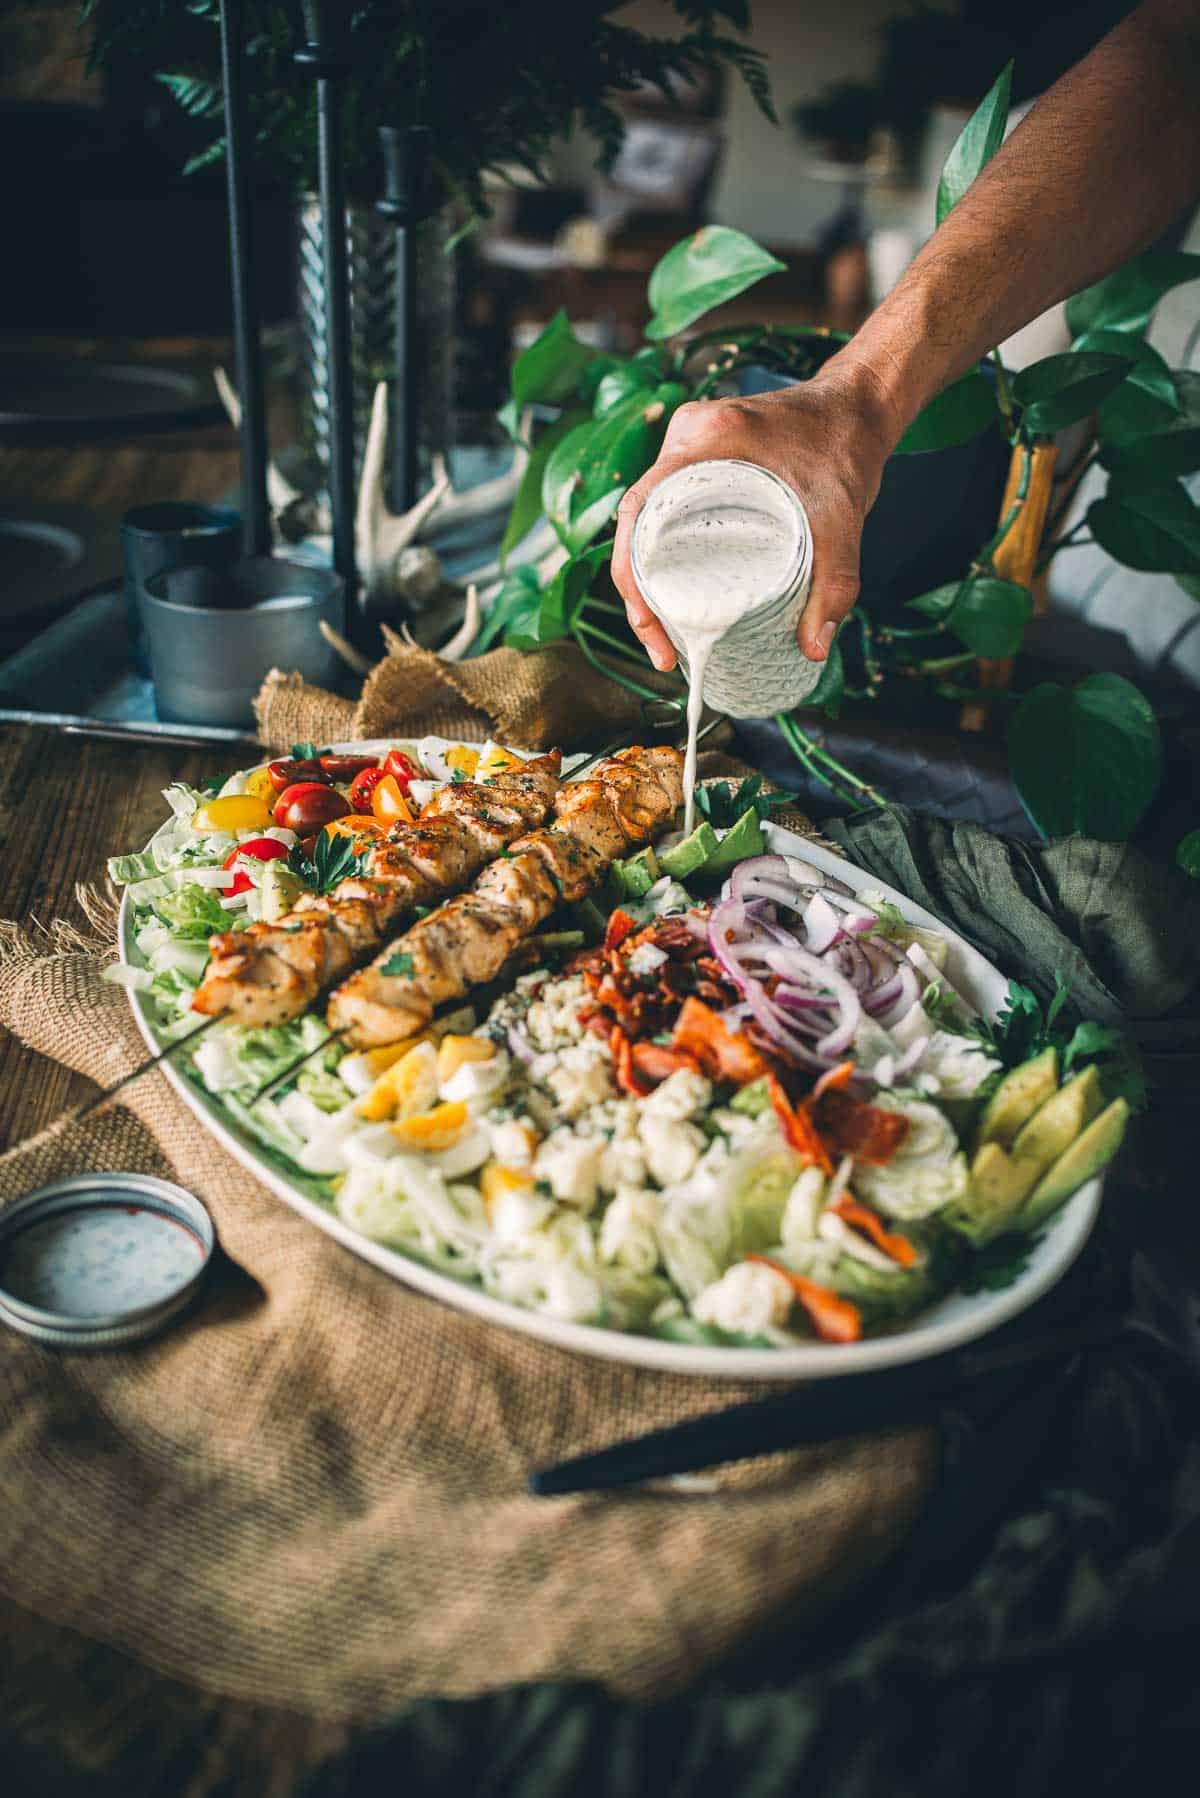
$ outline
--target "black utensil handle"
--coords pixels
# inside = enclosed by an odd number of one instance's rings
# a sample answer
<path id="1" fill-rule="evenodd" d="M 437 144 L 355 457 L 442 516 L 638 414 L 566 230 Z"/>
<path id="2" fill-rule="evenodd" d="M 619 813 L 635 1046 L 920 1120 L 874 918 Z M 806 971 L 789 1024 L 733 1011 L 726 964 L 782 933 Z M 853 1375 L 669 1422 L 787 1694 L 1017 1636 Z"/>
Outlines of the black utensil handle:
<path id="1" fill-rule="evenodd" d="M 1121 1317 L 1052 1330 L 978 1351 L 962 1351 L 869 1374 L 838 1375 L 800 1388 L 791 1387 L 764 1400 L 753 1400 L 641 1436 L 531 1474 L 529 1491 L 542 1496 L 615 1488 L 851 1435 L 901 1427 L 932 1415 L 936 1408 L 974 1382 L 995 1374 L 1010 1373 L 1109 1342 L 1126 1332 L 1127 1322 Z"/>
<path id="2" fill-rule="evenodd" d="M 416 232 L 425 213 L 429 162 L 430 133 L 425 127 L 382 127 L 379 133 L 383 158 L 385 189 L 376 209 L 396 224 L 394 292 L 394 374 L 391 387 L 389 505 L 394 513 L 404 514 L 417 502 L 421 371 L 416 342 L 417 274 Z"/>
<path id="3" fill-rule="evenodd" d="M 258 312 L 258 285 L 252 211 L 250 156 L 251 146 L 244 77 L 244 21 L 242 0 L 221 0 L 221 57 L 225 112 L 227 190 L 230 219 L 233 315 L 236 361 L 242 412 L 240 435 L 244 508 L 244 542 L 247 556 L 268 556 L 272 548 L 272 524 L 267 492 L 267 441 L 265 396 Z"/>
<path id="4" fill-rule="evenodd" d="M 933 1380 L 923 1392 L 910 1385 L 909 1391 L 882 1375 L 872 1380 L 857 1376 L 838 1376 L 800 1389 L 789 1388 L 764 1400 L 752 1400 L 534 1472 L 527 1481 L 530 1492 L 542 1496 L 612 1489 L 846 1436 L 902 1426 L 934 1408 L 940 1395 Z"/>

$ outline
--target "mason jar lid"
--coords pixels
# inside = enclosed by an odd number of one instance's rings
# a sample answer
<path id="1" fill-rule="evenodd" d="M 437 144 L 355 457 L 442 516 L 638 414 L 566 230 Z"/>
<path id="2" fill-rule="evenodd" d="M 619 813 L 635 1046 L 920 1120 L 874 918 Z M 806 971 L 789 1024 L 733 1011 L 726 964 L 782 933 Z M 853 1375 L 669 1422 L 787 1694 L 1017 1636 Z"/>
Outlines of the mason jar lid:
<path id="1" fill-rule="evenodd" d="M 169 1181 L 142 1174 L 97 1172 L 59 1180 L 25 1195 L 0 1213 L 0 1320 L 28 1337 L 59 1347 L 90 1348 L 122 1345 L 152 1335 L 190 1304 L 211 1264 L 217 1241 L 210 1213 L 197 1197 Z"/>

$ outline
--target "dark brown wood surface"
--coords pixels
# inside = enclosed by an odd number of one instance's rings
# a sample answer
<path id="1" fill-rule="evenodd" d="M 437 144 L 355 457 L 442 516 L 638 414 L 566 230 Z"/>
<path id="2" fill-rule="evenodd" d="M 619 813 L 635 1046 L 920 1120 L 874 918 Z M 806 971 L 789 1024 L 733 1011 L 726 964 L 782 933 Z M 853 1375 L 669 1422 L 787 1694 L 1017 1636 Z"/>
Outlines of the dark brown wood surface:
<path id="1" fill-rule="evenodd" d="M 238 751 L 217 744 L 212 750 L 130 745 L 64 736 L 48 729 L 0 724 L 0 918 L 47 922 L 62 917 L 86 926 L 74 897 L 77 883 L 104 880 L 107 856 L 141 848 L 165 815 L 161 790 L 176 779 L 196 784 L 234 765 Z M 0 1027 L 0 1146 L 8 1146 L 38 1131 L 66 1108 L 96 1091 L 92 1083 L 22 1046 Z"/>

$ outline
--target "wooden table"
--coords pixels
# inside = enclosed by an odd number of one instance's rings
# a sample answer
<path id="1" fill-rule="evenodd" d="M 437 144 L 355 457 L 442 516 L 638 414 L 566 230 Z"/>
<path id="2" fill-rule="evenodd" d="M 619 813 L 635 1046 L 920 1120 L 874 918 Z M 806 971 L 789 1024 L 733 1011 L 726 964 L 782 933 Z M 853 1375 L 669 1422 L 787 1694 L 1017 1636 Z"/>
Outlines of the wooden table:
<path id="1" fill-rule="evenodd" d="M 195 785 L 232 766 L 230 748 L 216 744 L 212 750 L 132 745 L 65 736 L 39 727 L 0 725 L 0 918 L 29 922 L 67 918 L 87 927 L 74 897 L 77 882 L 104 882 L 107 857 L 141 848 L 165 815 L 161 790 L 178 779 Z M 95 1092 L 92 1082 L 21 1046 L 0 1027 L 0 1147 L 6 1147 L 40 1130 L 63 1110 Z"/>

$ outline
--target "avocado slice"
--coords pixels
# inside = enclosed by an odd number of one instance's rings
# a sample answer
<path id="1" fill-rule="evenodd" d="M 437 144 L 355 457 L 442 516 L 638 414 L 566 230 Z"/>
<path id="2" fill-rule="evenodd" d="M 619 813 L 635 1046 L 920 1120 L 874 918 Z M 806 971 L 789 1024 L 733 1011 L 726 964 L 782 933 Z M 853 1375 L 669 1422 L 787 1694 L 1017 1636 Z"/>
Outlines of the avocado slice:
<path id="1" fill-rule="evenodd" d="M 1096 1116 L 1056 1160 L 1034 1188 L 1020 1216 L 1019 1228 L 1030 1229 L 1043 1221 L 1083 1184 L 1094 1176 L 1114 1155 L 1122 1140 L 1129 1111 L 1128 1103 L 1119 1097 Z"/>
<path id="2" fill-rule="evenodd" d="M 591 943 L 602 941 L 606 930 L 606 914 L 592 898 L 587 897 L 571 904 L 567 909 L 573 924 L 584 932 L 585 940 Z"/>
<path id="3" fill-rule="evenodd" d="M 657 856 L 652 846 L 648 846 L 631 857 L 613 864 L 612 872 L 615 886 L 620 896 L 635 899 L 643 897 L 661 877 L 662 870 Z"/>
<path id="4" fill-rule="evenodd" d="M 977 1140 L 979 1146 L 994 1142 L 1006 1149 L 1011 1147 L 1018 1133 L 1040 1107 L 1059 1089 L 1059 1061 L 1057 1049 L 1050 1047 L 1032 1059 L 1011 1070 L 1000 1083 L 984 1109 L 979 1125 Z"/>
<path id="5" fill-rule="evenodd" d="M 275 859 L 265 864 L 260 891 L 263 921 L 271 923 L 278 922 L 293 909 L 299 898 L 310 889 L 298 874 L 292 871 L 283 859 Z"/>
<path id="6" fill-rule="evenodd" d="M 1046 1100 L 1017 1134 L 1012 1146 L 1013 1157 L 1032 1160 L 1044 1171 L 1057 1161 L 1102 1108 L 1103 1099 L 1098 1072 L 1093 1064 L 1075 1077 Z"/>
<path id="7" fill-rule="evenodd" d="M 971 1163 L 969 1192 L 966 1197 L 947 1209 L 943 1216 L 945 1223 L 977 1249 L 1015 1228 L 1021 1208 L 1041 1172 L 1036 1164 L 1015 1160 L 997 1143 L 992 1142 L 978 1149 Z"/>
<path id="8" fill-rule="evenodd" d="M 682 880 L 704 868 L 719 848 L 719 841 L 711 824 L 703 820 L 690 835 L 657 857 L 662 871 L 677 880 Z"/>
<path id="9" fill-rule="evenodd" d="M 761 821 L 752 807 L 742 814 L 719 842 L 717 849 L 700 870 L 705 876 L 723 874 L 742 861 L 763 854 L 765 849 Z"/>

